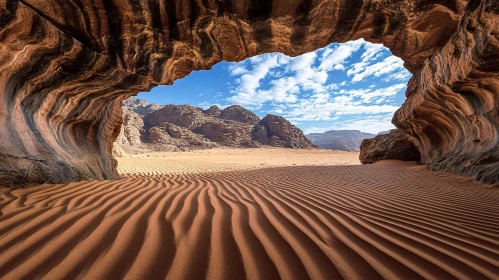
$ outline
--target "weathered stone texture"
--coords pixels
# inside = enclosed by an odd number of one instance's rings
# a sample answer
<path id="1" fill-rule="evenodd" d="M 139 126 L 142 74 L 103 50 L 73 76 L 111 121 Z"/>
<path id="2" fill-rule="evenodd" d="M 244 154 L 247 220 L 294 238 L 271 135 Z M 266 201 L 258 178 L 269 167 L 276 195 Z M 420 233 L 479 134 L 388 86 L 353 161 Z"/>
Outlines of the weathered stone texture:
<path id="1" fill-rule="evenodd" d="M 315 148 L 316 146 L 312 144 L 310 140 L 306 138 L 302 131 L 288 121 L 284 117 L 269 114 L 263 118 L 259 124 L 265 127 L 266 130 L 270 139 L 269 141 L 270 145 L 275 146 L 280 146 L 290 148 Z M 266 139 L 262 141 L 267 142 Z"/>
<path id="2" fill-rule="evenodd" d="M 372 164 L 382 160 L 393 159 L 407 161 L 420 161 L 420 153 L 416 147 L 401 130 L 395 129 L 386 134 L 382 134 L 370 139 L 364 139 L 361 144 L 360 153 L 359 158 L 362 164 Z"/>
<path id="3" fill-rule="evenodd" d="M 306 139 L 302 131 L 281 117 L 269 115 L 262 120 L 255 114 L 241 106 L 230 106 L 223 110 L 219 110 L 215 105 L 206 110 L 188 105 L 167 105 L 145 116 L 143 122 L 135 120 L 142 117 L 137 114 L 124 109 L 124 124 L 120 135 L 117 140 L 120 145 L 136 147 L 159 151 L 203 149 L 221 146 L 236 147 L 258 147 L 262 145 L 295 148 L 314 148 L 310 141 Z M 138 144 L 131 144 L 138 140 Z"/>

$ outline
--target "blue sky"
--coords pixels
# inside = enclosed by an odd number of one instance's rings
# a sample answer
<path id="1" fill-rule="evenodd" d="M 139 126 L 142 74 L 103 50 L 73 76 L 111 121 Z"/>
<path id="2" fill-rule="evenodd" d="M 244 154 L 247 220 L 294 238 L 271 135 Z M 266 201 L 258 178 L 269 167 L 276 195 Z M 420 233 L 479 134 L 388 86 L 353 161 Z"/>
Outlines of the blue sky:
<path id="1" fill-rule="evenodd" d="M 405 100 L 406 85 L 411 75 L 403 66 L 403 60 L 392 55 L 389 50 L 378 44 L 371 44 L 361 39 L 341 44 L 332 44 L 325 48 L 293 58 L 277 53 L 266 54 L 250 58 L 238 63 L 223 62 L 213 66 L 212 70 L 194 72 L 170 86 L 159 86 L 147 93 L 140 93 L 138 97 L 157 104 L 186 104 L 207 108 L 214 104 L 222 108 L 234 104 L 242 105 L 262 117 L 269 113 L 283 116 L 307 133 L 320 132 L 335 129 L 353 129 L 375 133 L 393 128 L 391 121 L 393 114 Z"/>

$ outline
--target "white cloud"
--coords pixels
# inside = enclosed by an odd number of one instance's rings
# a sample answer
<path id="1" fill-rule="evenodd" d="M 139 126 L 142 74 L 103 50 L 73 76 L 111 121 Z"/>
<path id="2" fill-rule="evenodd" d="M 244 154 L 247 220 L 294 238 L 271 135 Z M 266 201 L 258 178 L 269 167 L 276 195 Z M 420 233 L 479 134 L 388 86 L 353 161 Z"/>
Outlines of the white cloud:
<path id="1" fill-rule="evenodd" d="M 397 93 L 401 91 L 407 85 L 403 84 L 396 84 L 385 88 L 381 88 L 375 89 L 370 87 L 367 89 L 345 90 L 340 90 L 339 94 L 344 94 L 352 96 L 358 97 L 365 103 L 376 102 L 380 99 L 386 100 L 386 97 L 393 97 L 397 95 Z"/>
<path id="2" fill-rule="evenodd" d="M 385 88 L 375 89 L 342 90 L 332 97 L 329 93 L 317 93 L 306 99 L 300 99 L 295 103 L 288 106 L 288 111 L 283 115 L 291 120 L 300 121 L 308 121 L 331 120 L 346 115 L 354 115 L 377 114 L 386 113 L 393 114 L 400 106 L 388 104 L 381 104 L 377 100 L 386 101 L 395 96 L 399 91 L 405 87 L 402 83 Z"/>
<path id="3" fill-rule="evenodd" d="M 261 55 L 257 59 L 249 60 L 255 64 L 251 71 L 241 76 L 239 80 L 239 87 L 234 91 L 238 92 L 232 97 L 228 99 L 235 103 L 246 105 L 248 104 L 263 103 L 272 99 L 260 100 L 261 94 L 259 94 L 257 90 L 260 86 L 260 81 L 268 75 L 270 70 L 279 66 L 277 54 Z M 259 100 L 259 102 L 255 102 L 255 100 Z"/>
<path id="4" fill-rule="evenodd" d="M 291 58 L 280 54 L 274 54 L 262 60 L 249 72 L 245 74 L 240 78 L 239 85 L 234 91 L 235 95 L 228 99 L 232 102 L 252 106 L 259 106 L 266 102 L 273 101 L 285 103 L 292 103 L 297 101 L 297 94 L 303 90 L 326 91 L 327 89 L 324 85 L 329 77 L 326 71 L 318 71 L 313 66 L 316 60 L 317 54 L 313 52 L 295 58 Z M 269 73 L 270 70 L 279 66 L 284 67 L 283 72 L 286 74 L 281 77 L 277 77 L 269 82 L 270 87 L 267 89 L 260 89 L 260 81 L 267 76 L 281 76 Z M 276 73 L 281 73 L 281 71 L 276 71 Z"/>
<path id="5" fill-rule="evenodd" d="M 392 114 L 384 114 L 386 115 L 372 116 L 359 118 L 341 122 L 334 122 L 333 125 L 320 127 L 314 126 L 315 127 L 310 127 L 304 130 L 305 133 L 321 133 L 330 130 L 359 130 L 363 132 L 371 133 L 376 134 L 380 132 L 390 130 L 396 128 L 391 122 Z"/>
<path id="6" fill-rule="evenodd" d="M 411 74 L 405 69 L 398 72 L 394 73 L 387 77 L 383 79 L 383 81 L 388 82 L 392 81 L 393 80 L 405 81 L 411 78 Z"/>
<path id="7" fill-rule="evenodd" d="M 352 79 L 352 82 L 358 82 L 363 80 L 367 77 L 373 75 L 377 77 L 397 71 L 404 70 L 403 62 L 400 58 L 393 56 L 389 56 L 382 61 L 365 67 L 363 71 L 356 73 Z M 350 72 L 353 73 L 355 72 Z"/>
<path id="8" fill-rule="evenodd" d="M 364 52 L 361 56 L 361 61 L 357 63 L 352 64 L 350 69 L 347 71 L 347 75 L 350 76 L 359 73 L 379 57 L 384 49 L 384 47 L 380 44 L 365 43 L 364 46 Z"/>
<path id="9" fill-rule="evenodd" d="M 227 107 L 233 105 L 231 104 L 224 104 L 212 103 L 205 101 L 204 102 L 198 103 L 198 105 L 197 106 L 201 108 L 206 110 L 207 109 L 214 105 L 220 108 L 221 109 L 223 109 Z"/>
<path id="10" fill-rule="evenodd" d="M 233 64 L 229 69 L 230 74 L 235 78 L 229 86 L 232 96 L 225 99 L 228 103 L 242 105 L 252 110 L 258 110 L 282 115 L 294 123 L 298 123 L 304 128 L 311 124 L 322 122 L 335 125 L 337 129 L 365 128 L 364 131 L 385 130 L 393 127 L 390 122 L 392 114 L 399 108 L 396 97 L 407 86 L 403 82 L 411 76 L 403 66 L 403 60 L 391 55 L 381 44 L 371 44 L 361 39 L 339 45 L 335 44 L 317 51 L 292 58 L 278 53 L 268 54 Z M 369 77 L 379 77 L 377 84 L 364 85 L 360 88 L 355 84 L 365 80 Z M 334 70 L 344 70 L 333 74 Z M 338 81 L 342 75 L 346 78 Z"/>
<path id="11" fill-rule="evenodd" d="M 325 71 L 337 70 L 341 70 L 345 69 L 343 63 L 366 42 L 362 39 L 358 39 L 360 40 L 352 41 L 342 44 L 335 49 L 327 48 L 322 55 L 321 62 L 319 68 L 320 70 Z"/>
<path id="12" fill-rule="evenodd" d="M 230 76 L 238 76 L 244 74 L 248 72 L 248 70 L 243 67 L 237 67 L 230 70 Z"/>

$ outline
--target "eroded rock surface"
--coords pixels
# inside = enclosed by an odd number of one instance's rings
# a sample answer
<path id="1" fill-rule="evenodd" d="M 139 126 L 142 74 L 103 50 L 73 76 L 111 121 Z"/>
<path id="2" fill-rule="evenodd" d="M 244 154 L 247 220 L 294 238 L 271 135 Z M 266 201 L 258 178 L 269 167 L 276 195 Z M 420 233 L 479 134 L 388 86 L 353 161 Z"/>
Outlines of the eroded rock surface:
<path id="1" fill-rule="evenodd" d="M 413 143 L 412 143 L 404 132 L 398 129 L 395 129 L 386 134 L 380 134 L 373 138 L 365 139 L 362 141 L 360 149 L 360 154 L 359 158 L 362 164 L 372 164 L 382 160 L 393 159 L 407 161 L 420 161 L 421 157 L 419 151 Z"/>
<path id="2" fill-rule="evenodd" d="M 131 97 L 123 101 L 122 106 L 125 112 L 126 111 L 132 111 L 138 114 L 143 117 L 149 114 L 162 108 L 163 106 L 154 103 L 150 104 L 146 101 L 146 100 L 133 97 Z"/>
<path id="3" fill-rule="evenodd" d="M 235 121 L 249 124 L 254 125 L 260 122 L 260 118 L 257 115 L 243 107 L 238 105 L 234 105 L 227 107 L 221 111 L 219 117 L 222 119 L 231 120 Z"/>
<path id="4" fill-rule="evenodd" d="M 64 1 L 48 0 L 0 0 L 0 96 L 0 155 L 5 159 L 0 164 L 0 176 L 4 182 L 37 183 L 45 179 L 49 182 L 61 182 L 86 178 L 105 179 L 117 178 L 116 163 L 111 154 L 113 143 L 121 130 L 121 101 L 141 91 L 146 91 L 159 84 L 169 84 L 194 70 L 207 69 L 221 60 L 238 61 L 261 53 L 278 52 L 294 56 L 318 49 L 334 42 L 344 42 L 361 38 L 374 43 L 382 43 L 405 61 L 405 66 L 413 75 L 407 91 L 407 101 L 395 115 L 393 123 L 411 137 L 421 153 L 421 162 L 430 164 L 431 169 L 469 175 L 486 182 L 496 181 L 498 177 L 484 175 L 498 173 L 499 79 L 499 2 L 494 0 L 377 1 L 373 0 L 265 1 L 212 0 L 200 1 L 137 1 L 97 0 Z M 31 169 L 44 172 L 31 173 Z"/>
<path id="5" fill-rule="evenodd" d="M 307 139 L 301 130 L 292 124 L 283 117 L 269 114 L 259 122 L 259 125 L 263 126 L 267 132 L 267 136 L 269 140 L 260 138 L 260 133 L 258 133 L 258 141 L 265 143 L 268 141 L 272 146 L 280 146 L 290 148 L 316 148 L 309 139 Z"/>
<path id="6" fill-rule="evenodd" d="M 129 157 L 128 153 L 116 142 L 112 144 L 114 145 L 113 146 L 112 153 L 114 157 Z"/>
<path id="7" fill-rule="evenodd" d="M 144 133 L 144 123 L 141 115 L 138 114 L 133 111 L 129 111 L 125 106 L 123 109 L 123 122 L 120 133 L 118 137 L 115 142 L 120 145 L 124 145 L 129 146 L 140 148 L 142 144 L 141 138 Z"/>

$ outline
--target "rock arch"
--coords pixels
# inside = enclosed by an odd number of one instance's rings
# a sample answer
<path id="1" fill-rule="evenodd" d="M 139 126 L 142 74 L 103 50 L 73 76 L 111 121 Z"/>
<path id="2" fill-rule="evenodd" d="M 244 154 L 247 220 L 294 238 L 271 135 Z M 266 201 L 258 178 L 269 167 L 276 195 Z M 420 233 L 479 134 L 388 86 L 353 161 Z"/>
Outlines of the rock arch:
<path id="1" fill-rule="evenodd" d="M 238 61 L 258 54 L 275 51 L 294 56 L 323 47 L 333 42 L 344 42 L 360 38 L 377 43 L 382 43 L 405 61 L 406 68 L 413 74 L 407 90 L 407 101 L 395 115 L 393 122 L 410 136 L 420 150 L 423 162 L 430 163 L 433 169 L 468 175 L 487 182 L 499 181 L 498 145 L 499 105 L 499 2 L 492 0 L 428 0 L 420 1 L 398 0 L 240 0 L 64 0 L 0 0 L 0 144 L 0 181 L 4 184 L 63 182 L 88 178 L 107 179 L 117 178 L 116 163 L 111 154 L 113 140 L 118 135 L 121 122 L 120 102 L 140 91 L 146 91 L 159 84 L 169 84 L 195 70 L 208 69 L 221 60 Z"/>

